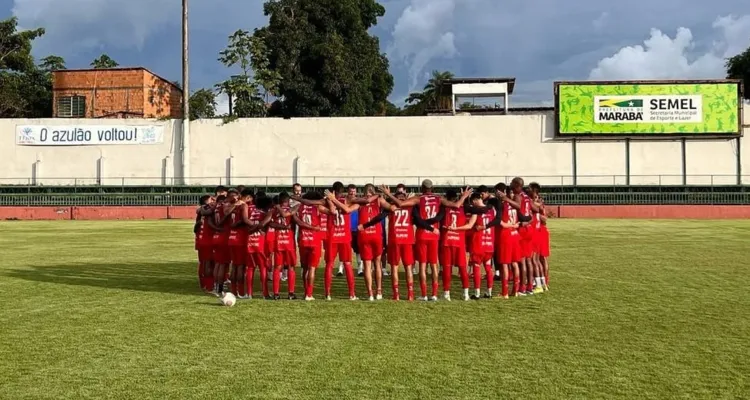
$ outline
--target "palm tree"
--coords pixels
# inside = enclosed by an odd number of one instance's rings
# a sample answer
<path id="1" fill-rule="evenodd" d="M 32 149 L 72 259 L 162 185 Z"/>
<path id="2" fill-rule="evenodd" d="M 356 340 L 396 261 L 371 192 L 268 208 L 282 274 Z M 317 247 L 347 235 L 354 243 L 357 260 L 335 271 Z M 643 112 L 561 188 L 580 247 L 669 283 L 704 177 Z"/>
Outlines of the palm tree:
<path id="1" fill-rule="evenodd" d="M 448 71 L 442 71 L 433 70 L 430 78 L 423 88 L 422 92 L 415 92 L 410 94 L 406 101 L 406 102 L 412 110 L 418 110 L 422 113 L 431 108 L 440 108 L 447 99 L 447 97 L 443 96 L 439 93 L 441 87 L 444 81 L 454 78 L 454 74 Z"/>

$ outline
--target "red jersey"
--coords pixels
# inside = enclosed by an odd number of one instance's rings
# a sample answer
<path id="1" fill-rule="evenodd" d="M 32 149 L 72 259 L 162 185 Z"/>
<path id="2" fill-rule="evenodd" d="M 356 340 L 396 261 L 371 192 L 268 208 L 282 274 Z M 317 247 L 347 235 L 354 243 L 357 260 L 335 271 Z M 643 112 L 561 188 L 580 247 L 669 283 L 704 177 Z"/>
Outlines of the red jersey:
<path id="1" fill-rule="evenodd" d="M 351 215 L 339 209 L 336 209 L 335 213 L 327 219 L 329 220 L 328 228 L 328 232 L 330 243 L 351 243 Z M 336 199 L 344 205 L 346 202 L 346 196 L 340 196 Z"/>
<path id="2" fill-rule="evenodd" d="M 215 231 L 213 237 L 213 245 L 227 245 L 229 237 L 230 218 L 226 219 L 223 224 L 220 224 L 225 215 L 226 211 L 224 205 L 218 205 L 214 214 L 215 221 L 215 225 L 221 229 L 221 231 Z"/>
<path id="3" fill-rule="evenodd" d="M 389 219 L 388 240 L 389 244 L 415 244 L 414 229 L 412 221 L 412 207 L 406 207 L 397 209 L 391 212 Z"/>
<path id="4" fill-rule="evenodd" d="M 253 253 L 264 253 L 265 249 L 265 235 L 262 229 L 254 232 L 248 235 L 248 252 Z M 249 219 L 253 225 L 258 225 L 262 222 L 266 215 L 265 211 L 253 207 L 249 212 Z"/>
<path id="5" fill-rule="evenodd" d="M 463 208 L 446 208 L 446 211 L 443 224 L 446 226 L 454 228 L 462 226 L 466 224 L 466 216 Z M 443 246 L 464 248 L 466 244 L 466 239 L 465 237 L 466 231 L 452 231 L 448 230 L 442 235 Z"/>
<path id="6" fill-rule="evenodd" d="M 196 243 L 202 245 L 209 245 L 212 243 L 214 232 L 208 222 L 209 218 L 214 218 L 214 215 L 200 216 L 201 224 L 196 239 Z"/>
<path id="7" fill-rule="evenodd" d="M 315 227 L 319 227 L 321 223 L 320 213 L 317 206 L 301 205 L 298 209 L 297 213 L 299 218 L 306 223 Z M 321 238 L 320 231 L 309 230 L 300 227 L 299 240 L 299 247 L 319 247 L 321 244 Z"/>
<path id="8" fill-rule="evenodd" d="M 522 192 L 520 195 L 521 199 L 520 200 L 520 206 L 521 215 L 526 216 L 531 216 L 532 212 L 531 204 L 531 200 L 528 195 Z"/>
<path id="9" fill-rule="evenodd" d="M 432 194 L 424 194 L 420 196 L 418 208 L 419 206 L 420 217 L 424 220 L 434 218 L 437 214 L 441 205 L 441 200 L 440 196 Z M 416 237 L 417 241 L 438 241 L 440 237 L 439 222 L 432 225 L 434 229 L 432 232 L 419 228 L 417 228 L 417 233 Z"/>
<path id="10" fill-rule="evenodd" d="M 377 199 L 359 208 L 359 221 L 362 225 L 375 218 L 381 213 L 379 200 Z M 366 228 L 362 231 L 358 233 L 358 239 L 360 242 L 367 241 L 375 241 L 382 240 L 383 235 L 382 228 L 382 224 L 379 223 Z"/>
<path id="11" fill-rule="evenodd" d="M 246 227 L 240 225 L 236 227 L 234 226 L 242 220 L 241 211 L 241 207 L 237 206 L 232 212 L 228 219 L 229 231 L 228 242 L 230 246 L 234 246 L 243 245 L 247 242 L 247 237 L 248 233 Z"/>
<path id="12" fill-rule="evenodd" d="M 507 202 L 503 202 L 502 207 L 502 213 L 501 218 L 502 222 L 513 225 L 518 223 L 518 211 L 514 208 Z M 518 235 L 517 229 L 513 228 L 502 228 L 500 233 L 504 235 L 507 234 Z"/>
<path id="13" fill-rule="evenodd" d="M 328 223 L 329 219 L 329 215 L 325 213 L 319 213 L 319 221 L 320 227 L 323 229 L 319 233 L 321 237 L 324 241 L 328 239 L 328 234 L 329 228 Z"/>
<path id="14" fill-rule="evenodd" d="M 294 233 L 293 229 L 280 229 L 276 231 L 275 237 L 276 241 L 276 251 L 284 251 L 295 250 Z M 276 222 L 283 225 L 290 226 L 292 221 L 292 216 L 285 217 L 281 214 L 277 212 L 276 218 Z M 282 207 L 282 212 L 289 213 L 291 209 L 287 206 Z"/>
<path id="15" fill-rule="evenodd" d="M 472 253 L 480 254 L 483 253 L 490 253 L 494 251 L 495 238 L 494 235 L 494 227 L 488 227 L 480 231 L 475 231 L 472 237 Z M 497 214 L 495 208 L 491 208 L 483 214 L 477 216 L 479 225 L 487 227 L 486 226 L 495 219 Z"/>

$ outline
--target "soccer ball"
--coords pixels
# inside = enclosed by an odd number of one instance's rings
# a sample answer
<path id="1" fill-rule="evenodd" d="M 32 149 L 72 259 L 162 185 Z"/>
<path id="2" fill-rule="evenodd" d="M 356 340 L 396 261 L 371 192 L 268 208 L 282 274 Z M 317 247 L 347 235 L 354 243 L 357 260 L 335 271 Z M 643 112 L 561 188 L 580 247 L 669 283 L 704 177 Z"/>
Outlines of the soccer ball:
<path id="1" fill-rule="evenodd" d="M 234 294 L 227 292 L 220 298 L 219 297 L 219 301 L 222 305 L 230 307 L 234 306 L 236 303 L 236 298 Z"/>

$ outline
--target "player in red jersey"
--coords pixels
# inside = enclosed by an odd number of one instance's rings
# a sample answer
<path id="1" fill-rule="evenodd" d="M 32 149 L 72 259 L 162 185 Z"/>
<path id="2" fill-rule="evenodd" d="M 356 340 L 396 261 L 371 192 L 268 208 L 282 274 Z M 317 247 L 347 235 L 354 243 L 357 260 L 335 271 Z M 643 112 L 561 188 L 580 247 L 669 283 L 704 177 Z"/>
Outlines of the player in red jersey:
<path id="1" fill-rule="evenodd" d="M 513 295 L 516 296 L 520 294 L 522 290 L 521 285 L 521 274 L 519 270 L 519 263 L 522 259 L 520 240 L 520 234 L 518 233 L 519 223 L 518 211 L 515 202 L 507 196 L 505 184 L 499 184 L 495 186 L 496 192 L 496 197 L 501 200 L 501 216 L 502 222 L 498 242 L 499 248 L 496 257 L 496 262 L 501 266 L 502 288 L 501 296 L 507 300 L 509 294 L 508 290 L 510 275 L 512 273 L 514 283 L 513 288 Z"/>
<path id="2" fill-rule="evenodd" d="M 367 198 L 363 199 L 349 199 L 349 201 L 359 205 L 358 226 L 357 237 L 359 252 L 364 265 L 364 276 L 369 300 L 382 300 L 382 268 L 381 259 L 384 245 L 383 240 L 383 229 L 382 224 L 369 225 L 365 228 L 363 223 L 372 220 L 381 214 L 381 209 L 389 210 L 391 206 L 381 197 L 376 194 L 375 186 L 371 184 L 367 184 L 364 188 Z M 375 277 L 376 295 L 373 297 L 373 272 L 375 272 Z"/>
<path id="3" fill-rule="evenodd" d="M 224 285 L 226 274 L 231 263 L 231 254 L 229 246 L 229 239 L 231 224 L 230 218 L 237 204 L 239 197 L 239 193 L 235 190 L 229 190 L 225 200 L 221 195 L 217 200 L 217 204 L 215 216 L 216 220 L 216 225 L 219 230 L 215 231 L 212 239 L 214 260 L 215 264 L 214 272 L 215 292 L 219 296 L 224 292 Z"/>
<path id="4" fill-rule="evenodd" d="M 439 223 L 433 225 L 433 231 L 417 228 L 416 235 L 416 257 L 420 267 L 420 280 L 421 300 L 428 301 L 426 270 L 429 264 L 432 274 L 432 295 L 431 300 L 436 301 L 439 285 L 438 262 L 438 248 L 440 236 Z M 401 201 L 388 192 L 384 192 L 400 209 L 418 206 L 418 217 L 426 221 L 436 217 L 441 206 L 455 208 L 461 207 L 463 203 L 472 192 L 469 187 L 457 202 L 451 202 L 444 198 L 433 193 L 433 184 L 431 180 L 425 179 L 421 186 L 422 195 Z"/>
<path id="5" fill-rule="evenodd" d="M 484 267 L 487 284 L 487 291 L 484 297 L 491 298 L 494 285 L 494 277 L 495 275 L 490 262 L 494 256 L 495 234 L 494 226 L 501 225 L 501 218 L 494 207 L 487 207 L 485 211 L 480 215 L 472 216 L 472 218 L 465 227 L 472 228 L 472 224 L 475 232 L 472 236 L 472 242 L 470 250 L 470 261 L 473 271 L 473 277 L 475 293 L 470 298 L 475 300 L 480 298 L 481 276 L 481 268 Z M 474 193 L 471 197 L 471 203 L 476 208 L 485 208 L 482 193 Z M 476 223 L 474 226 L 472 219 Z"/>
<path id="6" fill-rule="evenodd" d="M 325 253 L 326 266 L 324 279 L 326 300 L 331 300 L 332 275 L 334 263 L 337 256 L 344 265 L 350 300 L 357 300 L 355 289 L 354 272 L 352 268 L 351 228 L 350 213 L 357 211 L 359 205 L 350 203 L 345 194 L 343 183 L 336 181 L 332 187 L 333 192 L 325 191 L 326 200 L 311 200 L 295 197 L 294 199 L 305 205 L 327 205 L 332 214 L 328 217 L 327 238 Z"/>
<path id="7" fill-rule="evenodd" d="M 533 240 L 533 231 L 529 228 L 530 222 L 525 222 L 521 219 L 521 225 L 519 228 L 519 233 L 521 237 L 521 253 L 522 259 L 519 264 L 522 276 L 522 288 L 521 295 L 528 295 L 534 293 L 533 283 L 536 271 L 535 264 L 531 258 L 533 254 L 533 250 L 532 246 Z M 524 182 L 522 178 L 516 177 L 511 182 L 511 190 L 514 196 L 514 200 L 519 206 L 519 212 L 521 217 L 529 218 L 532 217 L 532 213 L 538 210 L 529 197 L 524 191 Z"/>
<path id="8" fill-rule="evenodd" d="M 442 224 L 444 231 L 441 237 L 440 249 L 441 247 L 440 261 L 443 271 L 443 296 L 445 300 L 450 301 L 450 292 L 453 266 L 458 269 L 463 291 L 463 297 L 465 301 L 469 301 L 469 277 L 467 269 L 466 244 L 465 235 L 475 223 L 476 216 L 472 215 L 468 221 L 463 207 L 458 208 L 444 208 Z M 451 189 L 446 191 L 446 199 L 450 201 L 458 201 L 460 195 L 455 190 Z M 466 225 L 470 227 L 466 229 L 459 229 Z"/>
<path id="9" fill-rule="evenodd" d="M 274 214 L 272 207 L 272 200 L 260 192 L 255 195 L 254 201 L 252 205 L 248 204 L 242 211 L 242 218 L 246 225 L 248 234 L 247 239 L 248 266 L 245 280 L 247 297 L 252 299 L 253 295 L 253 285 L 256 267 L 259 272 L 263 295 L 265 299 L 272 299 L 269 292 L 267 276 L 268 271 L 267 266 L 267 262 L 268 258 L 265 251 L 266 247 L 265 243 L 266 237 L 265 229 L 270 222 Z"/>
<path id="10" fill-rule="evenodd" d="M 234 209 L 230 215 L 230 225 L 228 243 L 230 250 L 232 268 L 230 278 L 230 290 L 238 298 L 248 298 L 246 291 L 247 285 L 245 284 L 248 253 L 247 248 L 248 236 L 248 232 L 243 216 L 246 211 L 244 210 L 253 199 L 253 195 L 251 191 L 246 189 L 239 193 L 240 198 L 236 201 Z"/>
<path id="11" fill-rule="evenodd" d="M 212 246 L 213 232 L 217 229 L 214 223 L 214 198 L 209 195 L 205 195 L 200 198 L 200 205 L 196 212 L 196 225 L 194 229 L 195 235 L 195 247 L 198 253 L 199 266 L 198 269 L 199 282 L 201 287 L 205 292 L 209 292 L 213 290 L 213 250 Z"/>
<path id="12" fill-rule="evenodd" d="M 273 278 L 273 285 L 274 297 L 278 299 L 280 287 L 282 269 L 287 269 L 288 279 L 288 299 L 293 300 L 297 299 L 295 292 L 296 286 L 296 272 L 295 268 L 297 255 L 292 221 L 293 222 L 296 211 L 291 209 L 290 204 L 291 197 L 285 192 L 281 192 L 278 197 L 279 205 L 276 207 L 275 224 L 271 226 L 275 229 L 275 237 L 276 243 L 275 248 Z"/>
<path id="13" fill-rule="evenodd" d="M 330 213 L 329 209 L 323 206 L 301 205 L 294 216 L 294 220 L 299 228 L 299 245 L 300 263 L 302 267 L 305 292 L 305 301 L 313 301 L 315 273 L 321 260 L 323 237 L 327 231 L 322 225 L 321 216 Z M 322 200 L 323 196 L 317 192 L 309 192 L 302 196 L 308 200 Z"/>
<path id="14" fill-rule="evenodd" d="M 538 183 L 534 182 L 529 184 L 532 200 L 538 209 L 538 212 L 535 213 L 534 226 L 536 230 L 534 237 L 535 241 L 534 249 L 535 255 L 535 261 L 540 274 L 535 280 L 536 286 L 541 286 L 544 291 L 548 290 L 549 267 L 547 258 L 549 257 L 549 232 L 546 225 L 547 218 L 543 200 L 540 195 L 541 187 Z"/>

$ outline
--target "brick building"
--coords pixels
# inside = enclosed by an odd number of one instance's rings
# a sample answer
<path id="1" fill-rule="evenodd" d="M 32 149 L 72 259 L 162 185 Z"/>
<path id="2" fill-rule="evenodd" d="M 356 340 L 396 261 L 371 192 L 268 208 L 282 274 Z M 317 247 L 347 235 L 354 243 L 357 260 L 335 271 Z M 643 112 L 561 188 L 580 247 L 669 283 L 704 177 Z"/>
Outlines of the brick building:
<path id="1" fill-rule="evenodd" d="M 53 71 L 53 117 L 58 118 L 182 118 L 182 91 L 178 86 L 142 67 L 126 68 L 117 68 L 105 69 L 78 69 Z"/>

